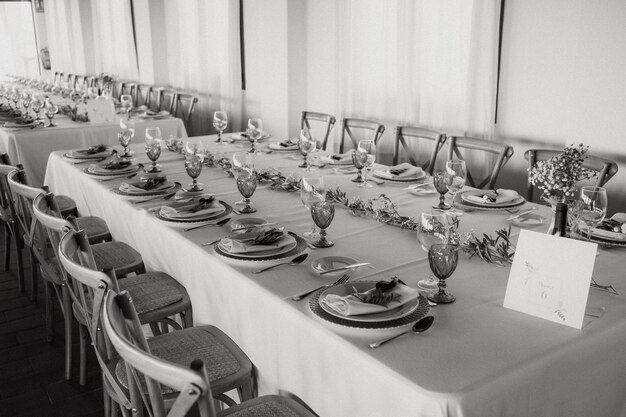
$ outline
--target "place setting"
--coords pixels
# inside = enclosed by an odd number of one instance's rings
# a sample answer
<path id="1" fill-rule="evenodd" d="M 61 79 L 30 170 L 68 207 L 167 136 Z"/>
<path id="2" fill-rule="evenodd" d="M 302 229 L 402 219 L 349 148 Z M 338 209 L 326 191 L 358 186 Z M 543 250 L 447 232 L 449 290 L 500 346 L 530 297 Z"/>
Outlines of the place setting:
<path id="1" fill-rule="evenodd" d="M 68 159 L 76 160 L 76 163 L 95 161 L 100 161 L 105 159 L 111 156 L 116 155 L 117 152 L 107 145 L 101 144 L 96 145 L 85 148 L 71 150 L 65 153 L 64 152 L 64 157 Z"/>
<path id="2" fill-rule="evenodd" d="M 211 225 L 223 226 L 230 220 L 229 215 L 232 211 L 232 207 L 223 201 L 218 200 L 212 195 L 206 195 L 202 197 L 187 199 L 166 204 L 154 209 L 155 218 L 170 227 L 187 231 Z"/>
<path id="3" fill-rule="evenodd" d="M 157 175 L 159 176 L 151 175 L 147 176 L 143 176 L 139 179 L 135 181 L 123 182 L 117 187 L 112 189 L 114 193 L 125 198 L 125 199 L 139 203 L 166 196 L 175 194 L 180 188 L 180 184 L 170 180 L 165 176 Z"/>
<path id="4" fill-rule="evenodd" d="M 393 182 L 408 183 L 418 182 L 426 184 L 429 178 L 428 174 L 420 167 L 417 167 L 407 162 L 390 167 L 387 169 L 378 169 L 373 171 L 373 175 L 378 178 Z M 431 180 L 430 184 L 432 184 Z"/>
<path id="5" fill-rule="evenodd" d="M 136 176 L 143 165 L 135 163 L 135 160 L 131 158 L 125 158 L 117 157 L 97 163 L 93 163 L 83 169 L 85 173 L 101 181 L 106 181 L 124 177 L 132 178 L 132 176 Z"/>

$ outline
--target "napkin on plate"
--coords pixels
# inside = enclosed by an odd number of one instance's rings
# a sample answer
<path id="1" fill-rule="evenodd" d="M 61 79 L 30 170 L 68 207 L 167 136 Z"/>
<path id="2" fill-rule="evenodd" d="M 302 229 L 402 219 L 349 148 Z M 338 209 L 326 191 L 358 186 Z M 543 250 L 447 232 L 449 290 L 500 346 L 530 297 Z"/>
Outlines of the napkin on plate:
<path id="1" fill-rule="evenodd" d="M 131 183 L 127 183 L 123 182 L 119 187 L 120 191 L 128 193 L 143 193 L 147 191 L 157 191 L 171 187 L 172 183 L 167 181 L 165 176 L 160 176 L 158 177 L 152 177 L 144 181 L 138 181 Z"/>
<path id="2" fill-rule="evenodd" d="M 352 155 L 353 151 L 351 150 L 342 154 L 332 154 L 328 155 L 328 159 L 329 159 L 331 163 L 340 164 L 348 163 L 352 163 Z"/>
<path id="3" fill-rule="evenodd" d="M 514 190 L 498 189 L 494 191 L 485 190 L 485 192 L 476 194 L 469 194 L 463 197 L 468 201 L 477 204 L 485 205 L 494 204 L 498 204 L 510 202 L 515 200 L 519 198 L 519 194 Z"/>
<path id="4" fill-rule="evenodd" d="M 419 177 L 423 175 L 423 171 L 421 167 L 417 167 L 407 162 L 391 167 L 386 171 L 393 176 L 399 178 L 408 178 Z"/>
<path id="5" fill-rule="evenodd" d="M 268 146 L 272 149 L 279 150 L 295 150 L 299 147 L 297 138 L 293 138 L 287 140 L 275 143 L 272 143 Z"/>
<path id="6" fill-rule="evenodd" d="M 373 288 L 364 293 L 360 293 L 357 295 L 351 294 L 343 296 L 335 294 L 328 294 L 319 300 L 338 313 L 345 316 L 363 315 L 383 312 L 397 308 L 419 297 L 419 292 L 401 283 L 397 283 L 391 290 L 384 293 L 385 295 L 390 294 L 394 294 L 395 298 L 385 305 L 375 304 L 365 302 L 361 300 L 377 289 Z"/>
<path id="7" fill-rule="evenodd" d="M 165 217 L 172 218 L 183 218 L 205 217 L 214 214 L 220 213 L 224 211 L 224 206 L 216 199 L 211 195 L 196 200 L 174 203 L 167 206 L 163 206 L 160 210 L 160 214 Z"/>
<path id="8" fill-rule="evenodd" d="M 253 229 L 239 234 L 235 237 L 221 239 L 220 243 L 220 247 L 232 254 L 242 253 L 250 253 L 277 250 L 292 244 L 296 240 L 291 236 L 283 233 L 283 228 L 277 228 L 268 226 Z"/>
<path id="9" fill-rule="evenodd" d="M 102 144 L 100 144 L 88 148 L 76 150 L 73 151 L 74 154 L 91 155 L 97 154 L 100 153 L 107 151 L 107 146 Z"/>

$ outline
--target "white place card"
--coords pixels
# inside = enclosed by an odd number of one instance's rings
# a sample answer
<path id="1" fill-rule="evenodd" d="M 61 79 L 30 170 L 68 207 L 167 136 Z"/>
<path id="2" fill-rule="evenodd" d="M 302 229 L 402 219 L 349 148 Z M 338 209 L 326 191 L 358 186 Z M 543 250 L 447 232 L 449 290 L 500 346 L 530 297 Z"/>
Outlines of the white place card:
<path id="1" fill-rule="evenodd" d="M 583 321 L 597 250 L 597 244 L 530 231 L 521 229 L 504 299 L 504 307 L 579 329 L 582 328 Z"/>
<path id="2" fill-rule="evenodd" d="M 102 97 L 100 97 L 94 100 L 89 100 L 86 105 L 87 106 L 86 110 L 89 116 L 89 121 L 96 123 L 107 122 L 111 123 L 116 121 L 115 116 L 114 105 L 112 100 Z"/>

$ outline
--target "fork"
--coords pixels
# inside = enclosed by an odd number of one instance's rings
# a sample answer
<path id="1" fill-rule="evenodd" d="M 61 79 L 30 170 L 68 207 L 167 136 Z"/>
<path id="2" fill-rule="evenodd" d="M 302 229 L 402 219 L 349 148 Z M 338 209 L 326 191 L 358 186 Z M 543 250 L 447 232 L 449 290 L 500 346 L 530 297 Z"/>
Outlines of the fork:
<path id="1" fill-rule="evenodd" d="M 292 296 L 291 299 L 295 301 L 298 301 L 307 296 L 323 288 L 331 287 L 331 286 L 345 283 L 349 280 L 350 276 L 349 274 L 345 274 L 342 276 L 336 281 L 334 283 L 318 287 L 312 290 L 307 291 L 303 293 Z"/>

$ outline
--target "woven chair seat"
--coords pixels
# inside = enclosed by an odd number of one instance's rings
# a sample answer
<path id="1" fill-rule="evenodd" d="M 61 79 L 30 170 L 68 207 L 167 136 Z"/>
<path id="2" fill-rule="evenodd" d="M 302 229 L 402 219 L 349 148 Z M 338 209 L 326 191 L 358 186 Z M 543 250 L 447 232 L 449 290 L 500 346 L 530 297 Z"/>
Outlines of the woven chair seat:
<path id="1" fill-rule="evenodd" d="M 122 242 L 114 241 L 116 242 L 106 242 L 97 244 L 92 246 L 92 250 L 95 262 L 99 270 L 103 270 L 114 269 L 118 276 L 124 276 L 132 272 L 141 273 L 145 271 L 144 265 L 140 254 L 130 246 Z"/>
<path id="2" fill-rule="evenodd" d="M 102 242 L 111 240 L 111 235 L 107 225 L 104 219 L 94 216 L 85 216 L 79 217 L 76 220 L 79 229 L 84 230 L 88 238 L 88 240 L 91 245 Z"/>
<path id="3" fill-rule="evenodd" d="M 173 304 L 182 300 L 185 292 L 185 288 L 170 276 L 162 272 L 148 272 L 146 273 L 120 280 L 119 283 L 120 290 L 126 290 L 131 294 L 136 310 L 139 315 L 151 311 Z"/>
<path id="4" fill-rule="evenodd" d="M 269 395 L 249 400 L 244 403 L 227 409 L 219 414 L 220 417 L 303 417 L 305 416 L 310 417 L 316 416 L 302 405 L 288 398 L 274 395 Z"/>
<path id="5" fill-rule="evenodd" d="M 63 195 L 56 195 L 56 201 L 60 211 L 63 218 L 66 218 L 71 215 L 76 217 L 78 216 L 78 212 L 76 204 L 73 199 L 67 196 Z"/>
<path id="6" fill-rule="evenodd" d="M 155 356 L 183 366 L 188 366 L 194 359 L 201 359 L 205 364 L 214 395 L 220 394 L 231 388 L 228 383 L 224 384 L 222 380 L 229 380 L 236 381 L 251 372 L 251 363 L 242 350 L 224 333 L 215 326 L 206 325 L 189 328 L 157 336 L 148 340 L 150 352 Z M 128 380 L 124 361 L 120 359 L 115 366 L 115 374 L 121 384 L 128 389 Z M 225 390 L 215 390 L 212 385 L 217 382 L 221 382 Z M 163 393 L 170 393 L 175 392 L 171 387 L 162 386 Z M 142 389 L 146 390 L 145 381 L 142 374 L 141 380 Z"/>

